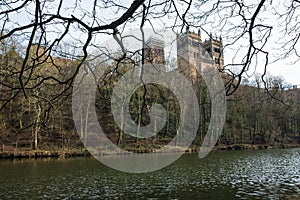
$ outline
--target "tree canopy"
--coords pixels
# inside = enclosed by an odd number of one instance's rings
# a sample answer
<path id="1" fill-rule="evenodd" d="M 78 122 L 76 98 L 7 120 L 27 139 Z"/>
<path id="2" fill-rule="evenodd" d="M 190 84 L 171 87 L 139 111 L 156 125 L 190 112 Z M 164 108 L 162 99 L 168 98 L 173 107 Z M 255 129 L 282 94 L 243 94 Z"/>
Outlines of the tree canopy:
<path id="1" fill-rule="evenodd" d="M 98 47 L 104 35 L 115 36 L 115 39 L 122 37 L 123 32 L 133 28 L 143 30 L 146 26 L 155 29 L 168 29 L 178 32 L 183 32 L 185 26 L 199 28 L 208 37 L 212 37 L 212 32 L 223 39 L 225 50 L 232 50 L 236 53 L 224 68 L 236 81 L 227 82 L 227 95 L 232 94 L 240 84 L 243 75 L 259 66 L 266 68 L 260 77 L 266 83 L 265 77 L 269 63 L 282 59 L 288 58 L 293 62 L 299 62 L 299 30 L 300 26 L 298 21 L 300 4 L 298 0 L 290 0 L 282 2 L 277 2 L 270 0 L 245 1 L 241 0 L 232 1 L 210 0 L 201 1 L 195 0 L 177 0 L 157 1 L 151 0 L 117 1 L 105 0 L 81 1 L 75 0 L 71 1 L 57 0 L 52 1 L 38 0 L 32 1 L 28 0 L 20 1 L 11 0 L 1 2 L 0 15 L 1 37 L 0 35 L 1 44 L 8 43 L 7 51 L 17 45 L 22 58 L 19 70 L 14 74 L 18 81 L 13 86 L 2 79 L 1 83 L 27 96 L 27 89 L 38 87 L 50 80 L 60 84 L 70 85 L 93 47 Z M 34 85 L 30 85 L 28 80 L 32 78 L 30 72 L 28 77 L 25 72 L 39 70 L 36 66 L 51 59 L 53 66 L 57 66 L 50 56 L 57 56 L 78 61 L 76 68 L 69 76 L 63 78 L 53 74 L 43 74 Z M 40 61 L 31 63 L 30 59 L 35 59 L 30 57 L 32 44 L 44 48 L 44 52 L 38 56 Z M 238 71 L 232 72 L 231 66 L 239 66 Z"/>
<path id="2" fill-rule="evenodd" d="M 74 127 L 69 109 L 73 82 L 87 61 L 99 62 L 98 56 L 105 61 L 110 60 L 113 65 L 101 63 L 106 75 L 103 79 L 105 87 L 98 90 L 102 96 L 98 97 L 96 103 L 103 103 L 97 108 L 108 115 L 98 120 L 112 132 L 119 132 L 117 144 L 121 143 L 121 132 L 111 120 L 112 116 L 109 110 L 111 91 L 115 81 L 136 63 L 142 51 L 130 51 L 123 41 L 131 30 L 138 30 L 143 36 L 146 29 L 158 30 L 165 29 L 180 34 L 185 32 L 187 27 L 191 30 L 199 30 L 199 35 L 212 39 L 217 37 L 223 43 L 225 58 L 225 85 L 229 103 L 229 115 L 226 120 L 224 138 L 234 144 L 238 140 L 254 140 L 256 134 L 262 135 L 269 141 L 274 142 L 271 136 L 279 134 L 284 141 L 284 131 L 291 135 L 299 134 L 299 109 L 296 104 L 297 90 L 284 91 L 284 83 L 281 78 L 267 75 L 268 66 L 272 63 L 285 59 L 292 63 L 298 63 L 300 58 L 299 50 L 300 24 L 300 1 L 296 0 L 279 1 L 265 0 L 248 1 L 244 0 L 225 1 L 221 0 L 134 0 L 130 1 L 116 0 L 54 0 L 50 1 L 42 0 L 10 0 L 0 2 L 0 111 L 0 131 L 8 129 L 9 137 L 4 132 L 0 134 L 2 141 L 18 141 L 30 137 L 37 149 L 39 134 L 46 138 L 51 134 L 64 144 L 64 139 L 76 136 L 70 132 Z M 154 103 L 147 98 L 153 94 L 157 102 L 167 99 L 172 102 L 163 104 L 171 109 L 168 125 L 160 135 L 173 136 L 178 125 L 178 106 L 169 91 L 165 89 L 158 90 L 154 85 L 147 85 L 135 92 L 130 102 L 132 117 L 137 124 L 144 125 L 149 121 L 140 110 L 148 111 L 142 104 L 146 102 Z M 195 86 L 202 112 L 198 134 L 201 139 L 209 124 L 210 108 L 208 94 L 205 88 L 200 89 Z M 112 37 L 121 51 L 115 54 L 102 44 Z M 243 79 L 260 67 L 264 69 L 260 75 L 253 73 L 252 80 Z M 266 88 L 273 98 L 271 101 L 261 88 Z M 176 60 L 170 60 L 170 68 L 176 68 Z M 289 113 L 284 118 L 282 113 Z M 84 136 L 84 129 L 79 133 Z M 236 91 L 242 87 L 244 91 Z M 263 121 L 267 115 L 269 120 Z M 142 37 L 143 45 L 146 38 Z M 17 135 L 21 131 L 25 134 Z"/>

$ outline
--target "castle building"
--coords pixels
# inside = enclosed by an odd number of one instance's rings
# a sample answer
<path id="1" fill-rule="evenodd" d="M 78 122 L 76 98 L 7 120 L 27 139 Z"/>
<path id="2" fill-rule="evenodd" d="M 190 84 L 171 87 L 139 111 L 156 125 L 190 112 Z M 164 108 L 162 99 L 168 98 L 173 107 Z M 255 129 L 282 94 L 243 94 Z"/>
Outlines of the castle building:
<path id="1" fill-rule="evenodd" d="M 190 29 L 187 26 L 186 32 L 180 35 L 177 35 L 177 66 L 178 70 L 182 73 L 194 83 L 198 81 L 200 77 L 201 68 L 204 62 L 209 64 L 213 64 L 221 71 L 223 71 L 224 67 L 223 47 L 221 39 L 214 38 L 210 37 L 210 39 L 202 42 L 201 33 L 199 29 L 197 34 L 188 30 Z M 212 58 L 214 63 L 212 63 L 211 58 Z"/>
<path id="2" fill-rule="evenodd" d="M 219 40 L 217 37 L 215 38 L 214 39 L 210 33 L 210 38 L 202 43 L 202 47 L 207 51 L 213 60 L 215 65 L 219 70 L 219 71 L 223 71 L 224 69 L 224 61 L 223 48 L 222 39 L 220 36 Z"/>
<path id="3" fill-rule="evenodd" d="M 161 64 L 165 65 L 165 58 L 164 45 L 164 41 L 153 37 L 151 37 L 145 42 L 145 46 L 143 50 L 144 58 L 143 57 L 145 65 L 146 64 L 150 63 Z"/>
<path id="4" fill-rule="evenodd" d="M 202 42 L 201 34 L 200 30 L 196 33 L 189 31 L 189 27 L 187 27 L 186 32 L 182 34 L 177 34 L 177 70 L 188 78 L 194 84 L 200 80 L 202 68 L 204 67 L 204 64 L 213 65 L 221 72 L 224 70 L 224 61 L 222 39 L 214 38 L 210 35 L 209 39 Z M 143 54 L 143 64 L 159 64 L 161 68 L 160 69 L 166 72 L 166 65 L 164 48 L 165 46 L 164 41 L 153 37 L 151 37 L 144 43 Z"/>
<path id="5" fill-rule="evenodd" d="M 181 35 L 177 35 L 177 69 L 194 83 L 200 78 L 200 74 L 199 73 L 201 70 L 201 54 L 200 49 L 202 41 L 200 32 L 197 34 L 192 33 L 187 29 L 186 33 L 185 33 Z M 198 71 L 195 69 L 198 68 Z"/>

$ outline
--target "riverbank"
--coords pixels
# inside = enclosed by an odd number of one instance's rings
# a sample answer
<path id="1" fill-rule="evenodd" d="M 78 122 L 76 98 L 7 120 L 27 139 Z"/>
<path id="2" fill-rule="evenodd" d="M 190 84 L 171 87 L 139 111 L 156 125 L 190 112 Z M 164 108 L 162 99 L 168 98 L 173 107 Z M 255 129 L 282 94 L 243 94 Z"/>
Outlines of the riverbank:
<path id="1" fill-rule="evenodd" d="M 240 144 L 224 145 L 222 144 L 214 147 L 214 151 L 239 150 L 252 150 L 269 149 L 277 149 L 294 148 L 300 148 L 300 144 L 292 143 L 288 144 L 277 144 L 273 145 L 265 144 Z"/>
<path id="2" fill-rule="evenodd" d="M 0 154 L 0 159 L 27 158 L 48 158 L 46 157 L 63 158 L 76 157 L 91 156 L 91 153 L 87 149 L 83 148 L 74 148 L 70 149 L 62 149 L 50 150 L 46 149 L 34 150 L 25 150 L 17 149 L 19 150 L 1 151 Z M 246 150 L 250 150 L 273 149 L 297 148 L 300 148 L 300 144 L 278 144 L 274 145 L 262 144 L 258 145 L 248 144 L 237 144 L 229 145 L 221 144 L 214 147 L 212 151 L 223 151 Z M 173 152 L 184 152 L 188 153 L 199 152 L 200 146 L 193 146 L 186 150 L 185 148 L 179 147 L 174 146 L 164 151 L 168 153 Z M 160 153 L 163 152 L 158 150 L 160 149 L 141 147 L 143 148 L 134 148 L 124 148 L 127 150 L 134 153 Z M 110 155 L 115 154 L 107 149 L 102 152 L 98 155 Z"/>
<path id="3" fill-rule="evenodd" d="M 20 150 L 8 151 L 4 151 L 0 152 L 0 158 L 4 159 L 21 158 L 45 158 L 50 157 L 59 158 L 63 158 L 83 156 L 91 156 L 91 155 L 86 149 L 82 148 L 80 149 L 70 149 L 50 150 Z"/>

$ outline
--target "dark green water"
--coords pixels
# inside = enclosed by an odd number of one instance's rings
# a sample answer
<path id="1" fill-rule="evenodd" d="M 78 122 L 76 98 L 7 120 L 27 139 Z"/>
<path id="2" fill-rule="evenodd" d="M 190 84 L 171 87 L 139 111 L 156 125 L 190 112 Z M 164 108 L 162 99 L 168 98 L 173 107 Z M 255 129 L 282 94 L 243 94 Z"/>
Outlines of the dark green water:
<path id="1" fill-rule="evenodd" d="M 222 152 L 213 152 L 203 159 L 199 159 L 196 154 L 186 154 L 170 166 L 161 170 L 144 174 L 127 174 L 113 170 L 101 164 L 93 158 L 78 158 L 61 160 L 55 159 L 31 160 L 0 160 L 0 199 L 282 199 L 287 195 L 292 196 L 296 195 L 300 196 L 300 149 L 284 149 L 282 150 L 242 151 Z"/>

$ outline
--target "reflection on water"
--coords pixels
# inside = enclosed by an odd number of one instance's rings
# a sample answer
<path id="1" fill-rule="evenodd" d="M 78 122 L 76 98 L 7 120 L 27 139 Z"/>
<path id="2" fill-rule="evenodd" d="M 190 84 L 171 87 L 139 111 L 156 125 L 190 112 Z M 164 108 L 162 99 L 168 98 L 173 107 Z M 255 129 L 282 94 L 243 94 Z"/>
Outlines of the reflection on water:
<path id="1" fill-rule="evenodd" d="M 55 159 L 31 160 L 6 160 L 0 161 L 0 199 L 77 199 L 81 198 L 86 199 L 281 199 L 285 196 L 300 195 L 300 149 L 286 149 L 282 150 L 243 151 L 225 152 L 213 152 L 203 159 L 198 159 L 197 154 L 186 154 L 170 166 L 161 170 L 144 174 L 128 174 L 116 171 L 101 164 L 96 160 L 92 158 L 79 158 L 60 160 Z"/>

